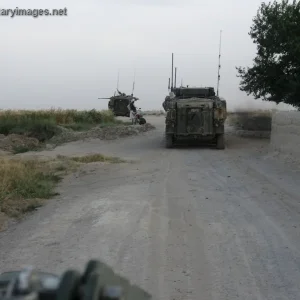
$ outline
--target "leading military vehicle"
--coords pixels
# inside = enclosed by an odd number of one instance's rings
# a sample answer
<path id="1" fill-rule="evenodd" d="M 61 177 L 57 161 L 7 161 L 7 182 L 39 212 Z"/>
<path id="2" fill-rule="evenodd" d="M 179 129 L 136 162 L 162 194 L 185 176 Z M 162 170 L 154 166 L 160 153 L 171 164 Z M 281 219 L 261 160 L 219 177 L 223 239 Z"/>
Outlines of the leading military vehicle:
<path id="1" fill-rule="evenodd" d="M 167 106 L 168 106 L 165 123 L 165 139 L 166 147 L 169 148 L 173 147 L 177 142 L 183 142 L 196 141 L 216 144 L 216 149 L 225 149 L 224 130 L 224 123 L 226 119 L 226 101 L 215 95 L 214 88 L 210 87 L 205 88 L 197 87 L 181 87 L 177 88 L 173 88 Z"/>
<path id="2" fill-rule="evenodd" d="M 173 79 L 174 63 L 174 54 L 172 53 L 172 82 L 170 87 L 170 78 L 168 88 L 170 92 L 163 103 L 163 107 L 166 111 L 165 130 L 165 142 L 167 148 L 171 148 L 176 143 L 182 141 L 186 142 L 195 141 L 211 143 L 215 144 L 217 149 L 225 149 L 224 130 L 224 125 L 227 115 L 227 105 L 224 99 L 219 98 L 219 83 L 220 77 L 219 73 L 220 67 L 220 51 L 219 54 L 219 65 L 218 72 L 217 95 L 216 94 L 213 87 L 185 87 L 181 86 L 177 88 L 176 85 L 176 74 L 177 68 L 175 68 L 175 83 Z M 221 33 L 220 35 L 220 46 L 221 44 Z"/>
<path id="3" fill-rule="evenodd" d="M 118 95 L 114 94 L 114 96 L 105 98 L 97 98 L 100 99 L 109 99 L 108 104 L 108 109 L 112 111 L 113 112 L 115 116 L 124 116 L 129 117 L 130 115 L 130 113 L 127 107 L 132 99 L 138 100 L 139 98 L 133 96 L 133 94 L 129 95 L 124 94 L 126 93 L 121 93 L 117 88 Z"/>

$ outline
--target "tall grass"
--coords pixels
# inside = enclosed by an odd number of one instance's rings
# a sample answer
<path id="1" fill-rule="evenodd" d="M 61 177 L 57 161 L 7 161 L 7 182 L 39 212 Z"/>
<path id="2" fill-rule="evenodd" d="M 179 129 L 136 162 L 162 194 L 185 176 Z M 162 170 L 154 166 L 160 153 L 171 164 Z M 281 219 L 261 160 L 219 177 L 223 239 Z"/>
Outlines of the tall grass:
<path id="1" fill-rule="evenodd" d="M 8 135 L 13 133 L 18 134 L 23 134 L 28 136 L 37 138 L 38 140 L 42 142 L 54 136 L 57 132 L 57 125 L 65 126 L 69 128 L 79 129 L 91 128 L 91 126 L 99 124 L 115 123 L 116 120 L 112 112 L 107 110 L 99 111 L 95 110 L 95 109 L 87 111 L 68 110 L 56 109 L 51 109 L 49 110 L 38 110 L 34 111 L 26 110 L 0 110 L 0 134 Z"/>
<path id="2" fill-rule="evenodd" d="M 122 163 L 127 161 L 120 158 L 107 156 L 100 154 L 93 154 L 89 155 L 77 157 L 68 157 L 59 155 L 54 159 L 32 159 L 0 157 L 0 213 L 13 218 L 22 216 L 23 214 L 33 210 L 43 204 L 43 200 L 50 198 L 57 194 L 55 190 L 56 185 L 65 175 L 78 169 L 81 164 L 97 162 L 116 163 Z M 0 232 L 1 230 L 1 218 L 0 220 Z"/>
<path id="3" fill-rule="evenodd" d="M 94 109 L 92 110 L 86 110 L 82 111 L 74 110 L 50 109 L 48 110 L 35 110 L 37 111 L 29 110 L 0 110 L 0 122 L 3 120 L 14 120 L 12 121 L 23 119 L 30 121 L 50 120 L 55 122 L 58 125 L 70 124 L 75 123 L 90 123 L 94 124 L 114 122 L 115 118 L 112 112 L 108 110 L 104 110 L 100 111 Z"/>
<path id="4" fill-rule="evenodd" d="M 11 159 L 5 158 L 0 158 L 0 211 L 11 217 L 17 217 L 23 213 L 32 210 L 41 204 L 41 199 L 46 199 L 52 197 L 54 194 L 54 189 L 57 183 L 61 178 L 55 174 L 49 163 L 32 160 Z"/>

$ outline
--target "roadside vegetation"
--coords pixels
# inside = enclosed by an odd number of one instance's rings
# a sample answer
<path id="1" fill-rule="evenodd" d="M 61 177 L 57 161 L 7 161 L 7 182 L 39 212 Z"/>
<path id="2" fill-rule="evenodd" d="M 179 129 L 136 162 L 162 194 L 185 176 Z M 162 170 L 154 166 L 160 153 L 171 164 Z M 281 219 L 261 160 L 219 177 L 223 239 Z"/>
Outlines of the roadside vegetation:
<path id="1" fill-rule="evenodd" d="M 8 135 L 9 134 L 25 134 L 28 136 L 37 138 L 40 141 L 44 141 L 54 136 L 57 131 L 57 125 L 75 130 L 82 130 L 89 129 L 97 125 L 104 124 L 108 124 L 112 125 L 118 123 L 119 125 L 121 121 L 116 120 L 111 111 L 106 110 L 100 111 L 95 110 L 85 111 L 52 109 L 50 110 L 39 110 L 35 111 L 23 110 L 10 110 L 0 111 L 0 134 Z"/>
<path id="2" fill-rule="evenodd" d="M 54 159 L 41 160 L 41 159 L 7 157 L 7 156 L 0 157 L 0 214 L 13 218 L 18 218 L 42 205 L 45 200 L 57 195 L 55 191 L 57 185 L 65 175 L 75 171 L 83 164 L 99 162 L 110 163 L 122 163 L 126 161 L 116 157 L 107 156 L 100 154 L 92 154 L 90 155 L 76 157 L 58 156 Z M 1 217 L 0 219 L 0 231 L 1 229 Z"/>
<path id="3" fill-rule="evenodd" d="M 56 172 L 55 166 L 50 163 L 52 162 L 33 160 L 17 159 L 5 158 L 6 157 L 0 159 L 0 170 L 1 174 L 0 181 L 0 211 L 10 217 L 16 218 L 25 213 L 33 210 L 42 204 L 43 200 L 55 196 L 54 189 L 57 183 L 60 181 L 61 177 L 58 172 Z"/>
<path id="4" fill-rule="evenodd" d="M 12 110 L 0 110 L 0 224 L 0 228 L 6 222 L 7 218 L 19 218 L 25 213 L 32 211 L 43 204 L 45 200 L 56 195 L 56 187 L 60 180 L 66 175 L 76 171 L 84 164 L 97 163 L 122 163 L 127 161 L 117 157 L 106 156 L 101 154 L 93 154 L 75 157 L 59 156 L 55 158 L 39 158 L 33 154 L 29 156 L 17 156 L 13 155 L 31 151 L 36 151 L 68 142 L 88 138 L 97 138 L 105 140 L 109 140 L 133 135 L 153 129 L 153 125 L 147 124 L 143 126 L 129 126 L 132 122 L 124 122 L 115 118 L 111 111 L 105 110 L 101 111 L 93 110 L 88 111 L 66 110 L 58 110 L 53 109 L 36 111 L 22 110 L 18 111 Z"/>
<path id="5" fill-rule="evenodd" d="M 115 163 L 119 163 L 126 162 L 126 161 L 118 157 L 107 156 L 100 154 L 93 154 L 89 155 L 74 157 L 71 158 L 71 159 L 76 162 L 83 163 L 104 162 Z"/>
<path id="6" fill-rule="evenodd" d="M 14 153 L 23 153 L 29 151 L 39 150 L 52 138 L 61 134 L 63 130 L 75 131 L 77 132 L 88 131 L 97 126 L 102 128 L 120 125 L 129 125 L 131 122 L 124 122 L 116 119 L 112 112 L 108 110 L 99 111 L 95 110 L 84 111 L 70 110 L 51 109 L 49 110 L 39 110 L 35 111 L 25 110 L 8 110 L 0 111 L 0 135 L 2 135 L 2 139 L 0 139 L 0 146 L 6 136 L 10 138 L 5 140 L 9 150 Z"/>

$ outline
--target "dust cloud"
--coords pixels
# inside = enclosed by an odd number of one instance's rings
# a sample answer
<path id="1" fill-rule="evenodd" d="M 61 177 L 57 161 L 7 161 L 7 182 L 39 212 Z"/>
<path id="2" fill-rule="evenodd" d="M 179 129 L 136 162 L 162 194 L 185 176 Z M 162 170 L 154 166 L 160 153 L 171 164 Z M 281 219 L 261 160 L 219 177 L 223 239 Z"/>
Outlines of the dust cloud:
<path id="1" fill-rule="evenodd" d="M 287 104 L 281 103 L 277 105 L 276 103 L 267 101 L 259 100 L 255 100 L 252 98 L 249 97 L 238 100 L 237 99 L 233 100 L 224 98 L 227 102 L 227 110 L 231 112 L 249 111 L 268 110 L 288 111 L 297 110 L 292 106 Z"/>

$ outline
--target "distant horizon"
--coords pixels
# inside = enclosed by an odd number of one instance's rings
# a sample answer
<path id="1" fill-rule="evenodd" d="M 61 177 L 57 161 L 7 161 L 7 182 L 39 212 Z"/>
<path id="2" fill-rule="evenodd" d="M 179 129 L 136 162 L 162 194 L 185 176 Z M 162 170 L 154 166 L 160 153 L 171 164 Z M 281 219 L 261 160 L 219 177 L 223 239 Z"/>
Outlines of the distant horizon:
<path id="1" fill-rule="evenodd" d="M 110 97 L 115 92 L 119 72 L 119 90 L 128 94 L 131 93 L 135 69 L 136 77 L 134 94 L 141 99 L 141 108 L 145 110 L 160 109 L 167 93 L 168 80 L 171 76 L 171 54 L 174 53 L 174 67 L 178 68 L 177 83 L 193 85 L 213 86 L 216 90 L 217 82 L 220 30 L 222 30 L 221 65 L 220 74 L 220 96 L 226 98 L 229 110 L 240 108 L 267 109 L 265 108 L 290 109 L 284 104 L 278 105 L 257 100 L 239 90 L 239 80 L 235 66 L 251 66 L 257 49 L 248 35 L 254 17 L 262 1 L 254 0 L 245 2 L 233 0 L 229 3 L 218 0 L 207 2 L 196 0 L 187 0 L 183 2 L 178 0 L 155 0 L 144 3 L 138 0 L 90 1 L 84 2 L 77 0 L 44 0 L 42 8 L 41 1 L 28 0 L 20 6 L 20 0 L 2 0 L 1 7 L 9 9 L 67 9 L 67 15 L 51 17 L 41 16 L 35 18 L 28 16 L 0 16 L 0 32 L 3 43 L 0 49 L 0 76 L 2 101 L 1 109 L 43 109 L 51 107 L 82 109 L 105 109 L 108 102 L 101 102 L 97 97 Z M 123 21 L 112 23 L 111 19 Z"/>

